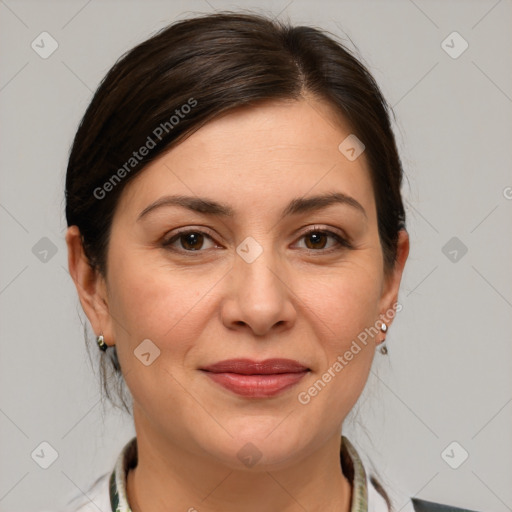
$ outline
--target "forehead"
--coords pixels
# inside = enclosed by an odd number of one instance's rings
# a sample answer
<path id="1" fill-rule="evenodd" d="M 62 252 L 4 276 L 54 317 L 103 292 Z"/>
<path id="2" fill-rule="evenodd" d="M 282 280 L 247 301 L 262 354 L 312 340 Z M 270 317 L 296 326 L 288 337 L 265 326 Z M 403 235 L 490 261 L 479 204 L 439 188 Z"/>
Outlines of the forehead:
<path id="1" fill-rule="evenodd" d="M 277 202 L 288 202 L 291 196 L 302 196 L 336 190 L 355 197 L 372 211 L 373 191 L 364 153 L 351 162 L 338 147 L 351 133 L 350 126 L 326 104 L 312 99 L 299 100 L 273 101 L 249 107 L 238 108 L 210 121 L 179 144 L 148 165 L 127 186 L 122 195 L 119 208 L 143 209 L 146 203 L 165 193 L 210 196 L 229 202 L 241 210 L 250 204 L 266 210 Z"/>

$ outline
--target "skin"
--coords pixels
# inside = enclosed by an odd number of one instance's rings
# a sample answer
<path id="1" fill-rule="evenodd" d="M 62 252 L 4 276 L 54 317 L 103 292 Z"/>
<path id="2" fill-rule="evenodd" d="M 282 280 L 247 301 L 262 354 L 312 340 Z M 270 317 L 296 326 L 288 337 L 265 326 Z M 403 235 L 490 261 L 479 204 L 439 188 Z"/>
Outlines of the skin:
<path id="1" fill-rule="evenodd" d="M 308 390 L 366 328 L 374 325 L 396 302 L 409 247 L 407 232 L 401 230 L 396 267 L 385 273 L 372 185 L 364 153 L 352 163 L 337 148 L 352 131 L 325 103 L 309 98 L 298 101 L 273 101 L 254 107 L 237 109 L 212 121 L 146 167 L 124 190 L 114 216 L 108 254 L 106 279 L 91 269 L 83 253 L 77 226 L 69 227 L 66 238 L 70 269 L 84 310 L 96 334 L 102 333 L 109 345 L 116 344 L 123 373 L 134 400 L 133 411 L 138 443 L 139 464 L 128 476 L 128 498 L 134 511 L 188 510 L 193 507 L 200 511 L 349 511 L 352 487 L 339 466 L 340 433 L 343 421 L 363 391 L 378 343 L 385 337 L 380 331 L 306 406 L 298 402 L 298 392 Z M 242 398 L 211 381 L 199 368 L 217 361 L 240 357 L 258 360 L 277 357 L 294 359 L 311 369 L 301 382 L 273 398 Z M 231 219 L 202 214 L 175 206 L 160 207 L 138 220 L 140 212 L 161 196 L 175 194 L 204 197 L 231 205 L 235 213 Z M 281 218 L 280 212 L 292 199 L 339 191 L 359 201 L 366 214 L 347 204 L 335 204 L 322 209 Z M 264 250 L 256 260 L 248 264 L 235 250 L 250 235 Z M 133 353 L 144 339 L 151 339 L 161 354 L 147 367 Z M 250 441 L 261 453 L 261 459 L 252 467 L 245 466 L 236 455 Z M 178 227 L 207 234 L 197 242 L 181 236 L 166 248 L 161 244 L 175 235 Z M 331 235 L 314 239 L 304 233 L 313 227 L 316 233 L 325 229 L 350 239 L 351 249 L 340 245 Z"/>

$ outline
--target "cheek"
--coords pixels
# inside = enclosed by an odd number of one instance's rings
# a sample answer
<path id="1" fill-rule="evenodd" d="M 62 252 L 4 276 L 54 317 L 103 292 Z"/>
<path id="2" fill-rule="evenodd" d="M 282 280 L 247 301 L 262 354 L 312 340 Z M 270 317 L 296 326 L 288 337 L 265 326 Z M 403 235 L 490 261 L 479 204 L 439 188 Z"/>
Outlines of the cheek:
<path id="1" fill-rule="evenodd" d="M 111 314 L 115 324 L 117 352 L 125 381 L 138 407 L 142 407 L 148 417 L 160 418 L 164 425 L 173 425 L 173 435 L 178 438 L 183 435 L 182 428 L 189 420 L 177 423 L 170 411 L 195 411 L 195 405 L 189 394 L 183 392 L 184 370 L 188 361 L 187 356 L 196 345 L 201 333 L 203 319 L 197 317 L 207 303 L 200 300 L 214 283 L 208 284 L 212 277 L 194 278 L 191 273 L 172 271 L 161 265 L 151 265 L 147 263 L 120 261 L 112 277 L 112 287 L 117 291 Z M 161 410 L 167 404 L 173 404 L 166 413 Z"/>
<path id="2" fill-rule="evenodd" d="M 161 350 L 172 351 L 173 359 L 177 364 L 182 360 L 194 337 L 195 324 L 192 320 L 195 308 L 200 307 L 198 303 L 210 287 L 197 276 L 185 272 L 171 271 L 160 263 L 154 266 L 148 261 L 143 262 L 136 259 L 118 258 L 111 277 L 111 286 L 114 291 L 110 310 L 115 326 L 119 351 L 132 353 L 144 339 L 151 339 Z M 122 363 L 122 354 L 118 354 Z"/>
<path id="3" fill-rule="evenodd" d="M 316 414 L 320 416 L 328 412 L 341 423 L 359 397 L 366 383 L 373 359 L 375 347 L 375 336 L 378 332 L 375 326 L 379 313 L 378 309 L 381 287 L 381 277 L 376 266 L 364 265 L 353 265 L 345 268 L 334 276 L 332 274 L 317 282 L 319 286 L 315 294 L 310 294 L 307 307 L 311 312 L 310 316 L 316 324 L 319 345 L 317 349 L 322 351 L 318 367 L 308 389 L 301 388 L 308 396 L 303 397 L 306 401 L 310 398 Z"/>
<path id="4" fill-rule="evenodd" d="M 348 267 L 335 274 L 330 274 L 317 283 L 315 294 L 309 293 L 308 308 L 313 311 L 319 327 L 326 327 L 323 331 L 330 346 L 331 350 L 340 350 L 360 333 L 375 323 L 378 318 L 378 311 L 381 288 L 382 277 L 373 266 L 355 266 Z M 312 290 L 311 285 L 307 289 Z"/>

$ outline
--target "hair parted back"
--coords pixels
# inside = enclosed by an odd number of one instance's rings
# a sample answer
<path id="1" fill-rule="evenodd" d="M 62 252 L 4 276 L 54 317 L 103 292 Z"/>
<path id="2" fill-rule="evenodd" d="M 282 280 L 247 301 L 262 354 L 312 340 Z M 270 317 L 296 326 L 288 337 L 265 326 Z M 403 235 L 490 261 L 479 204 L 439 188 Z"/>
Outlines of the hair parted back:
<path id="1" fill-rule="evenodd" d="M 66 206 L 65 211 L 68 226 L 75 225 L 79 227 L 85 253 L 92 268 L 107 276 L 107 253 L 112 219 L 124 187 L 152 161 L 217 116 L 237 107 L 250 106 L 269 100 L 298 100 L 302 98 L 317 98 L 324 101 L 350 124 L 352 132 L 364 143 L 377 209 L 379 234 L 383 252 L 385 271 L 390 271 L 395 263 L 399 231 L 405 228 L 405 213 L 401 195 L 403 171 L 390 121 L 391 110 L 370 72 L 335 36 L 317 28 L 293 25 L 258 14 L 225 11 L 185 19 L 173 23 L 124 54 L 107 73 L 94 95 L 79 126 L 70 151 L 65 187 Z M 132 158 L 134 151 L 144 145 L 156 128 L 169 120 L 182 105 L 189 104 L 192 97 L 195 103 L 170 130 L 164 131 L 154 147 L 100 199 L 95 192 Z M 101 368 L 102 384 L 109 398 L 114 399 L 108 390 L 109 371 L 122 387 L 123 381 L 114 348 L 102 354 Z M 124 408 L 129 412 L 125 400 L 121 399 Z"/>

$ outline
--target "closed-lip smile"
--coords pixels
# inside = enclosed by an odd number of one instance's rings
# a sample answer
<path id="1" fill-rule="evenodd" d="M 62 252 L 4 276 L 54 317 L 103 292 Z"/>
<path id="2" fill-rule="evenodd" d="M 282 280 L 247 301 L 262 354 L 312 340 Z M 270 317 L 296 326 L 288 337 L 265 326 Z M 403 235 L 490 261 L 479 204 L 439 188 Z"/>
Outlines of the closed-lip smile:
<path id="1" fill-rule="evenodd" d="M 212 380 L 229 390 L 241 396 L 255 398 L 265 398 L 274 396 L 295 385 L 311 370 L 295 360 L 278 358 L 256 361 L 249 359 L 233 359 L 221 361 L 199 369 Z"/>

